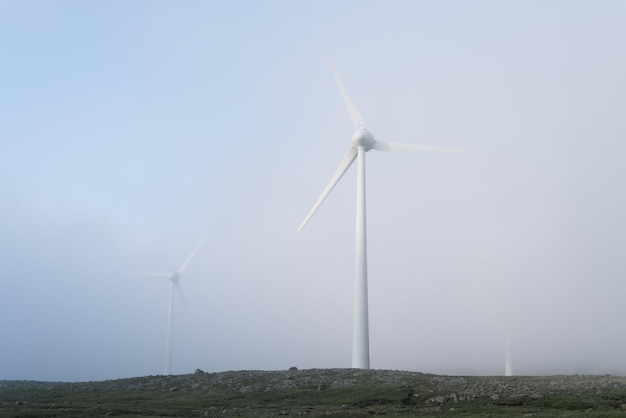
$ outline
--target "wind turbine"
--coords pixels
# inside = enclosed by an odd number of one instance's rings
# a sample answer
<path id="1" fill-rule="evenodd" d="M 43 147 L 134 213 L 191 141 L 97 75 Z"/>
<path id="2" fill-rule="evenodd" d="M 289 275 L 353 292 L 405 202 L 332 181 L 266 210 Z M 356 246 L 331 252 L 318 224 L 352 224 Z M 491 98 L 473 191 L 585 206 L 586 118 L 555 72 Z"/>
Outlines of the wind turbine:
<path id="1" fill-rule="evenodd" d="M 512 357 L 511 348 L 511 340 L 512 330 L 511 323 L 512 325 L 511 303 L 506 304 L 509 308 L 505 313 L 504 318 L 506 327 L 505 330 L 505 376 L 513 376 L 514 372 L 513 371 Z"/>
<path id="2" fill-rule="evenodd" d="M 513 371 L 511 353 L 511 349 L 510 338 L 507 337 L 505 351 L 505 376 L 513 376 Z"/>
<path id="3" fill-rule="evenodd" d="M 168 315 L 167 333 L 166 354 L 165 374 L 167 375 L 171 374 L 172 364 L 172 338 L 173 316 L 174 293 L 177 291 L 184 304 L 184 299 L 180 288 L 179 281 L 182 274 L 193 257 L 206 238 L 206 236 L 204 236 L 180 267 L 176 271 L 172 272 L 155 273 L 149 272 L 131 272 L 131 274 L 163 278 L 170 280 L 170 289 Z"/>
<path id="4" fill-rule="evenodd" d="M 435 147 L 401 143 L 377 141 L 365 127 L 364 120 L 356 108 L 339 76 L 330 56 L 328 56 L 329 63 L 333 72 L 334 77 L 356 130 L 352 137 L 352 144 L 348 149 L 330 181 L 300 226 L 298 232 L 302 230 L 342 177 L 356 159 L 357 163 L 356 227 L 356 268 L 354 306 L 352 368 L 370 369 L 369 348 L 368 303 L 367 272 L 366 223 L 365 153 L 371 150 L 382 151 L 413 151 L 462 153 L 470 151 L 458 149 Z"/>

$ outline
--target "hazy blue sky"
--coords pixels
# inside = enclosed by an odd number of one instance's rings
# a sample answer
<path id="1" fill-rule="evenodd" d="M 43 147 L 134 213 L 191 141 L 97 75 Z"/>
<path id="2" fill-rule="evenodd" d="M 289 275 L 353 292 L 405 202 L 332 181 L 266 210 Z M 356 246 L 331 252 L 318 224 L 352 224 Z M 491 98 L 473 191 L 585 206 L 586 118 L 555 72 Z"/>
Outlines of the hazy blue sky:
<path id="1" fill-rule="evenodd" d="M 503 374 L 505 337 L 510 334 L 515 374 L 626 373 L 624 320 L 626 285 L 626 196 L 624 192 L 626 141 L 626 4 L 622 1 L 144 1 L 0 1 L 0 379 L 95 380 L 163 373 L 169 284 L 164 280 L 129 275 L 124 272 L 175 270 L 205 233 L 208 237 L 180 281 L 189 309 L 176 304 L 173 371 L 350 367 L 354 263 L 355 170 L 351 169 L 300 235 L 295 232 L 349 147 L 353 127 L 322 51 L 328 49 L 367 126 L 377 139 L 476 150 L 478 155 L 367 153 L 371 367 L 445 374 Z"/>

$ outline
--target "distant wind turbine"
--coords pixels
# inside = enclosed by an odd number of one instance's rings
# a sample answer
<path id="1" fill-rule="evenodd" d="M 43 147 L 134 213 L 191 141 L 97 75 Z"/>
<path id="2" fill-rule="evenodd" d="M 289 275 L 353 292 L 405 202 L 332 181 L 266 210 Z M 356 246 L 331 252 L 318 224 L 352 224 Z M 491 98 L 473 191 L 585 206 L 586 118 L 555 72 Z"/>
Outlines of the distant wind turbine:
<path id="1" fill-rule="evenodd" d="M 509 309 L 504 316 L 506 322 L 505 337 L 505 376 L 513 376 L 514 372 L 513 371 L 512 359 L 511 346 L 511 336 L 512 332 L 511 323 L 512 325 L 510 307 Z M 512 304 L 508 304 L 509 308 Z"/>
<path id="2" fill-rule="evenodd" d="M 510 340 L 511 339 L 507 338 L 505 350 L 505 376 L 513 376 L 513 371 L 511 353 L 511 347 Z"/>
<path id="3" fill-rule="evenodd" d="M 130 274 L 164 278 L 169 279 L 170 283 L 170 289 L 168 315 L 167 334 L 166 357 L 165 372 L 166 376 L 171 374 L 172 364 L 172 337 L 173 315 L 174 293 L 177 292 L 184 304 L 184 299 L 180 288 L 179 281 L 182 274 L 193 257 L 206 238 L 206 236 L 202 238 L 202 239 L 183 263 L 176 271 L 172 272 L 157 273 L 147 272 L 130 272 Z"/>
<path id="4" fill-rule="evenodd" d="M 365 183 L 365 153 L 370 150 L 383 151 L 414 151 L 460 153 L 469 152 L 465 150 L 416 145 L 401 143 L 377 141 L 365 127 L 363 119 L 351 99 L 329 55 L 329 61 L 334 77 L 356 130 L 352 137 L 352 145 L 348 148 L 335 173 L 317 201 L 300 226 L 298 232 L 302 230 L 351 165 L 357 159 L 356 231 L 356 271 L 354 305 L 352 368 L 370 369 L 369 348 L 368 303 L 367 274 L 366 224 Z"/>

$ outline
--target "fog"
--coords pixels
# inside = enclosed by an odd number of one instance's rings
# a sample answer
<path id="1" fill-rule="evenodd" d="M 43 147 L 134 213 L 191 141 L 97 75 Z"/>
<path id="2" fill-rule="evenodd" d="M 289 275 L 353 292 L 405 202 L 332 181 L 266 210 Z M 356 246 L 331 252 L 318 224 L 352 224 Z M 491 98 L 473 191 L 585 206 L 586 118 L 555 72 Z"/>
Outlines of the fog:
<path id="1" fill-rule="evenodd" d="M 368 260 L 371 367 L 457 375 L 503 375 L 508 339 L 514 374 L 626 374 L 624 319 L 626 224 L 625 166 L 626 96 L 626 5 L 619 1 L 284 1 L 206 1 L 0 2 L 0 343 L 0 379 L 98 380 L 164 373 L 169 285 L 166 279 L 130 275 L 129 271 L 175 271 L 204 235 L 208 237 L 179 280 L 187 307 L 175 299 L 173 333 L 173 372 L 346 367 L 351 366 L 356 170 L 353 166 L 301 233 L 296 232 L 350 144 L 353 126 L 323 52 L 328 50 L 368 129 L 380 140 L 475 150 L 477 154 L 367 153 Z"/>

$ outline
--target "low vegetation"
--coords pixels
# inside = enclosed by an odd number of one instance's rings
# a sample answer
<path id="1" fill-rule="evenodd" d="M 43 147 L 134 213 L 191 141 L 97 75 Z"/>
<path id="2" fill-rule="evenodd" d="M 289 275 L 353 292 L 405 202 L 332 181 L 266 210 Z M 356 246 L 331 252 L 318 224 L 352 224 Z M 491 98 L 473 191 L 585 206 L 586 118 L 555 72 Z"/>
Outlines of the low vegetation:
<path id="1" fill-rule="evenodd" d="M 595 417 L 626 416 L 626 378 L 613 376 L 486 377 L 462 377 L 429 375 L 420 373 L 396 371 L 341 369 L 279 371 L 244 371 L 206 374 L 198 369 L 194 374 L 170 376 L 153 376 L 97 382 L 64 383 L 60 382 L 0 381 L 0 416 L 19 417 L 97 417 L 101 416 L 128 417 L 146 416 L 155 417 L 255 417 L 302 416 L 369 417 L 379 415 L 404 417 L 415 416 L 444 417 L 494 417 L 498 416 L 541 417 L 557 417 L 576 416 Z"/>

